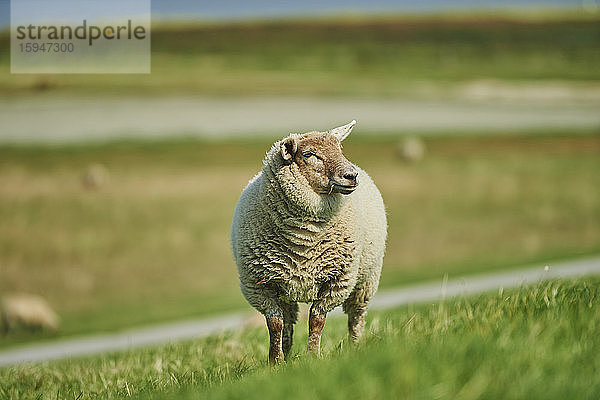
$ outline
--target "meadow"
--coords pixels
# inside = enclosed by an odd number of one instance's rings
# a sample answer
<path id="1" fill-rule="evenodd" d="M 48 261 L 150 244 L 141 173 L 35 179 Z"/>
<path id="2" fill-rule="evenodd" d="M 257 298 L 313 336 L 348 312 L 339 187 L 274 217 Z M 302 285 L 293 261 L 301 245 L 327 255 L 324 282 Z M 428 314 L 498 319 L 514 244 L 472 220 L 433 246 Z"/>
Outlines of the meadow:
<path id="1" fill-rule="evenodd" d="M 0 347 L 249 309 L 241 295 L 229 246 L 229 230 L 235 204 L 244 185 L 260 168 L 270 140 L 249 137 L 235 140 L 175 139 L 51 145 L 0 145 L 0 294 L 19 291 L 42 294 L 62 318 L 59 333 L 19 331 L 0 337 Z M 527 399 L 599 398 L 598 277 L 573 281 L 555 281 L 508 291 L 371 313 L 364 342 L 355 349 L 347 344 L 344 319 L 331 318 L 325 329 L 322 360 L 305 356 L 306 321 L 301 319 L 291 360 L 277 369 L 266 366 L 267 334 L 262 323 L 208 338 L 119 353 L 0 369 L 0 399 L 223 398 L 364 398 L 469 399 L 484 398 Z M 152 75 L 10 75 L 9 37 L 0 32 L 0 95 L 9 98 L 59 95 L 71 98 L 138 96 L 325 96 L 417 98 L 458 101 L 463 90 L 478 82 L 514 89 L 517 96 L 548 90 L 552 101 L 597 101 L 600 90 L 600 26 L 598 14 L 558 13 L 358 17 L 152 26 Z M 344 144 L 345 155 L 368 172 L 381 189 L 388 211 L 389 237 L 381 284 L 382 288 L 536 264 L 600 254 L 600 131 L 514 132 L 463 136 L 461 132 L 422 135 L 427 151 L 423 160 L 409 163 L 399 157 L 399 134 L 356 131 Z M 93 165 L 106 171 L 106 181 L 94 189 L 86 188 L 81 179 Z"/>
<path id="2" fill-rule="evenodd" d="M 9 75 L 9 37 L 7 32 L 0 34 L 0 94 L 26 96 L 44 92 L 88 95 L 159 95 L 178 94 L 201 95 L 256 95 L 389 96 L 440 96 L 465 82 L 484 80 L 516 82 L 568 82 L 576 89 L 598 87 L 600 55 L 597 49 L 599 45 L 600 25 L 597 13 L 531 13 L 327 18 L 319 20 L 248 21 L 235 23 L 155 24 L 152 30 L 152 73 L 148 75 L 82 74 L 52 75 Z"/>
<path id="3" fill-rule="evenodd" d="M 62 398 L 85 399 L 113 399 L 127 397 L 143 399 L 185 399 L 200 398 L 223 399 L 311 399 L 315 398 L 344 399 L 374 398 L 455 399 L 499 398 L 508 399 L 594 399 L 600 397 L 600 384 L 598 380 L 600 338 L 597 334 L 600 317 L 600 281 L 596 278 L 574 281 L 553 281 L 507 291 L 445 301 L 435 304 L 371 313 L 367 333 L 362 343 L 356 348 L 347 344 L 344 318 L 330 318 L 325 327 L 322 358 L 318 359 L 305 354 L 306 333 L 299 327 L 290 361 L 273 369 L 266 364 L 267 336 L 265 327 L 252 327 L 203 339 L 120 353 L 0 369 L 0 399 L 47 399 Z M 306 319 L 299 322 L 305 327 Z"/>
<path id="4" fill-rule="evenodd" d="M 119 329 L 133 326 L 249 308 L 239 292 L 236 269 L 229 248 L 229 230 L 235 204 L 244 185 L 259 170 L 270 143 L 262 140 L 215 142 L 192 140 L 49 146 L 0 147 L 0 221 L 0 292 L 21 291 L 42 294 L 62 317 L 62 327 L 58 335 L 22 332 L 0 338 L 0 347 L 45 338 Z M 426 137 L 427 154 L 421 162 L 408 163 L 399 158 L 396 138 L 355 133 L 343 146 L 346 156 L 366 170 L 380 187 L 388 210 L 389 236 L 381 287 L 391 287 L 450 276 L 517 267 L 536 262 L 545 262 L 600 253 L 600 136 L 593 134 L 540 136 L 468 137 Z M 103 165 L 109 175 L 105 184 L 93 191 L 82 186 L 82 175 L 93 164 Z"/>

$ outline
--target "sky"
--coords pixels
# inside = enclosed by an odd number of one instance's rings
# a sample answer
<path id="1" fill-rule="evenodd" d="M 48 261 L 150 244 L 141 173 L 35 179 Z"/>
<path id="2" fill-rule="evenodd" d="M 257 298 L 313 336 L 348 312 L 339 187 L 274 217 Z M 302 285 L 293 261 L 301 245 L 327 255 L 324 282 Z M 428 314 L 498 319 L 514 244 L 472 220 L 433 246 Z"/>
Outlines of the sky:
<path id="1" fill-rule="evenodd" d="M 503 9 L 521 6 L 579 7 L 583 4 L 599 4 L 600 0 L 468 0 L 431 0 L 425 1 L 403 0 L 330 0 L 326 1 L 318 0 L 257 0 L 251 1 L 239 0 L 204 1 L 200 0 L 152 0 L 152 15 L 154 19 L 167 18 L 180 18 L 206 20 L 219 20 L 320 15 L 342 13 L 370 13 L 375 14 L 389 12 L 423 12 L 477 9 Z M 10 20 L 10 0 L 0 0 L 0 27 L 8 27 Z M 48 7 L 48 13 L 52 8 L 52 1 L 45 0 L 39 2 L 40 7 Z M 76 4 L 82 0 L 73 0 Z M 121 2 L 127 4 L 127 0 Z"/>
<path id="2" fill-rule="evenodd" d="M 10 7 L 12 22 L 17 25 L 26 25 L 30 23 L 44 23 L 45 21 L 56 24 L 63 23 L 80 23 L 84 18 L 99 20 L 114 17 L 116 9 L 120 15 L 128 16 L 133 19 L 142 15 L 147 16 L 150 11 L 148 6 L 149 0 L 64 0 L 59 1 L 39 0 L 13 0 Z"/>

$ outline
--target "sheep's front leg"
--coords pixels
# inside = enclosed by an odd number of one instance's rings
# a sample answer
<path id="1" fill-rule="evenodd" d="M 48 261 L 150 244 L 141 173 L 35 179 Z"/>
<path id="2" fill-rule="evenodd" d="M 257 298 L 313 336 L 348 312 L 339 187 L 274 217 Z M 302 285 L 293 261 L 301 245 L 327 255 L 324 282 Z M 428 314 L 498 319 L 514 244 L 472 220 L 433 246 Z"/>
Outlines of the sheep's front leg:
<path id="1" fill-rule="evenodd" d="M 354 289 L 348 299 L 344 302 L 343 307 L 344 312 L 348 315 L 348 328 L 349 338 L 353 343 L 357 343 L 363 334 L 365 325 L 365 317 L 367 313 L 367 307 L 370 300 L 375 291 L 369 283 L 366 283 L 361 286 Z"/>
<path id="2" fill-rule="evenodd" d="M 348 329 L 349 337 L 352 343 L 358 343 L 363 334 L 365 326 L 366 308 L 357 306 L 351 308 L 348 313 Z"/>
<path id="3" fill-rule="evenodd" d="M 284 325 L 282 317 L 275 315 L 265 315 L 270 337 L 269 356 L 269 362 L 272 364 L 276 364 L 284 360 L 284 354 L 282 348 L 282 341 L 283 327 Z"/>
<path id="4" fill-rule="evenodd" d="M 286 304 L 284 308 L 284 323 L 282 345 L 284 354 L 286 359 L 287 359 L 292 346 L 293 340 L 293 331 L 294 325 L 297 321 L 298 309 L 298 304 L 294 302 Z"/>
<path id="5" fill-rule="evenodd" d="M 309 319 L 309 329 L 308 348 L 308 352 L 320 355 L 320 345 L 322 332 L 325 324 L 326 318 L 326 314 L 317 311 L 313 305 L 310 312 Z"/>
<path id="6" fill-rule="evenodd" d="M 333 281 L 328 282 L 321 287 L 319 293 L 319 299 L 313 302 L 310 312 L 309 319 L 309 328 L 308 351 L 313 353 L 320 354 L 320 344 L 322 331 L 324 327 L 327 313 L 332 310 L 337 306 L 343 303 L 344 298 L 348 296 L 350 292 L 349 285 L 354 283 L 356 279 L 348 279 L 343 276 Z"/>

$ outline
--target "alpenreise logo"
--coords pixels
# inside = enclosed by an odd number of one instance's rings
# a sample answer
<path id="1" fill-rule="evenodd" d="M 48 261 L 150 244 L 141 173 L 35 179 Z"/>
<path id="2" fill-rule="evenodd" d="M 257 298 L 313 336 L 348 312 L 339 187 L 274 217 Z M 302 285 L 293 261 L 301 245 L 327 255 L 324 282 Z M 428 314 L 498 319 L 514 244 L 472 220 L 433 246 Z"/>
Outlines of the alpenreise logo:
<path id="1" fill-rule="evenodd" d="M 103 38 L 107 40 L 122 39 L 132 40 L 133 39 L 142 40 L 146 38 L 146 28 L 140 25 L 132 26 L 132 21 L 130 18 L 125 25 L 107 26 L 101 27 L 94 25 L 88 25 L 87 20 L 84 19 L 82 25 L 74 27 L 67 25 L 56 26 L 48 25 L 36 25 L 30 24 L 26 26 L 22 25 L 16 27 L 16 38 L 19 40 L 27 39 L 32 40 L 46 39 L 51 40 L 70 40 L 74 38 L 88 40 L 88 44 L 91 46 L 95 40 Z"/>
<path id="2" fill-rule="evenodd" d="M 54 0 L 50 2 L 41 2 L 37 0 L 11 0 L 11 73 L 150 73 L 150 0 Z"/>

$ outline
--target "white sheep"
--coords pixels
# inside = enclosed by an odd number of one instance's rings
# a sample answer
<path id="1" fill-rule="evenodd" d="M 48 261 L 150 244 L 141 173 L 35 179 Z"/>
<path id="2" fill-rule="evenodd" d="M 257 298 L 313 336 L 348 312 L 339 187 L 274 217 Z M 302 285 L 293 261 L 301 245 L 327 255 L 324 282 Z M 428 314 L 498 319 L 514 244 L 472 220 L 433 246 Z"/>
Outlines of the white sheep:
<path id="1" fill-rule="evenodd" d="M 2 300 L 0 307 L 0 312 L 2 320 L 2 328 L 5 333 L 16 329 L 19 327 L 23 327 L 35 330 L 41 329 L 52 331 L 57 331 L 59 327 L 59 318 L 46 301 L 40 296 L 22 293 L 6 295 Z"/>
<path id="2" fill-rule="evenodd" d="M 378 286 L 385 248 L 387 224 L 383 201 L 379 191 L 369 176 L 362 170 L 348 161 L 342 153 L 341 143 L 350 133 L 357 121 L 348 124 L 328 131 L 293 134 L 275 143 L 267 154 L 262 171 L 253 178 L 242 192 L 234 214 L 231 236 L 233 254 L 237 264 L 242 292 L 247 301 L 265 316 L 270 335 L 269 361 L 276 364 L 287 355 L 292 345 L 293 326 L 297 319 L 298 302 L 312 303 L 310 310 L 308 350 L 319 354 L 321 334 L 327 314 L 340 304 L 348 315 L 349 337 L 356 342 L 363 333 L 367 306 Z"/>

